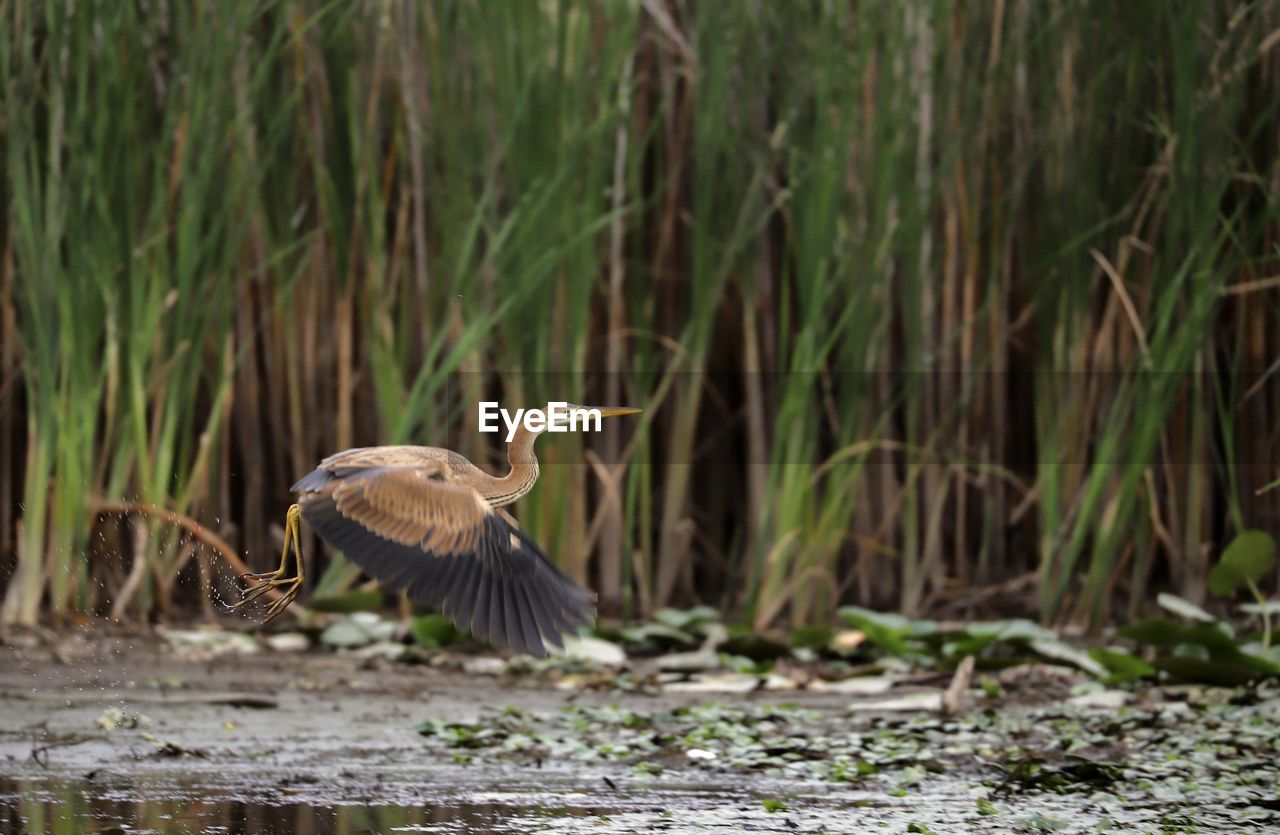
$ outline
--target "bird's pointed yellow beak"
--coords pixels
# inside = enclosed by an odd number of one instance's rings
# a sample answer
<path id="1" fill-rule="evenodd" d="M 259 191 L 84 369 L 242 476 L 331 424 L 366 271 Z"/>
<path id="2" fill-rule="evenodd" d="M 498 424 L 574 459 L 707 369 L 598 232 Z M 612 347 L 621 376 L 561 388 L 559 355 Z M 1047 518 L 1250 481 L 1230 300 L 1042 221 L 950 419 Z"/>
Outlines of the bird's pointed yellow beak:
<path id="1" fill-rule="evenodd" d="M 605 407 L 598 406 L 594 407 L 586 407 L 586 408 L 598 410 L 603 418 L 613 416 L 635 414 L 641 412 L 641 409 L 633 407 Z"/>

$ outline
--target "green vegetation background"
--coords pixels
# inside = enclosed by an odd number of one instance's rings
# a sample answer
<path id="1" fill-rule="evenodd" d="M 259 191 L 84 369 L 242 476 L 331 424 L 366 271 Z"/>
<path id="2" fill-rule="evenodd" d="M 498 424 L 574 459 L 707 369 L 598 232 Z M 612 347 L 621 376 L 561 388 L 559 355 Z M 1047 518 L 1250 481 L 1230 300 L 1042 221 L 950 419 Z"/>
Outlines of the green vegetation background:
<path id="1" fill-rule="evenodd" d="M 990 608 L 1086 622 L 1139 613 L 1159 588 L 1201 601 L 1214 559 L 1239 529 L 1278 527 L 1280 493 L 1280 299 L 1277 211 L 1280 194 L 1280 5 L 1273 2 L 634 2 L 315 2 L 307 0 L 93 3 L 0 2 L 4 233 L 0 281 L 0 617 L 23 623 L 87 612 L 163 617 L 229 590 L 230 570 L 209 537 L 259 570 L 274 564 L 288 485 L 326 453 L 349 446 L 403 441 L 451 446 L 497 469 L 503 460 L 492 437 L 476 435 L 471 405 L 482 396 L 521 406 L 559 399 L 644 406 L 601 436 L 543 439 L 544 481 L 517 511 L 571 574 L 600 590 L 605 614 L 646 615 L 669 603 L 708 602 L 762 627 L 828 620 L 840 603 L 958 616 Z M 347 586 L 355 576 L 311 541 L 323 593 Z"/>

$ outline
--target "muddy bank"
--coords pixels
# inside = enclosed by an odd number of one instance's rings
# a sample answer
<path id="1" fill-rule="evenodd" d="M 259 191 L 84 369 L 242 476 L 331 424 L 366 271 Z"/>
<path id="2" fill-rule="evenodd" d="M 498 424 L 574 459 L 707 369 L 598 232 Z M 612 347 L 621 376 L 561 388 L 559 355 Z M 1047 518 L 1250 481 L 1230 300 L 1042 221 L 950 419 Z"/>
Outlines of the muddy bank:
<path id="1" fill-rule="evenodd" d="M 1207 832 L 1280 826 L 1279 701 L 1274 691 L 1185 689 L 1121 694 L 1124 704 L 1102 697 L 1069 703 L 1046 682 L 1044 700 L 1009 705 L 972 693 L 965 714 L 947 719 L 932 711 L 863 709 L 866 701 L 839 692 L 659 693 L 554 686 L 531 677 L 491 676 L 332 652 L 180 655 L 153 639 L 76 637 L 0 649 L 0 830 L 38 832 L 111 830 L 287 832 L 508 832 L 753 831 L 766 832 L 1090 832 L 1109 827 Z"/>

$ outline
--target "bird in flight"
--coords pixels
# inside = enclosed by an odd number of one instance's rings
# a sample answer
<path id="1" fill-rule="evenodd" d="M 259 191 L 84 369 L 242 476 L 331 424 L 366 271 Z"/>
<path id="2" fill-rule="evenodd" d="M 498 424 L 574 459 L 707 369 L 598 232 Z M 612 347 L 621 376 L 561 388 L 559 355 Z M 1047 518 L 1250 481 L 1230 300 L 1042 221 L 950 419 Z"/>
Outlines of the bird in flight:
<path id="1" fill-rule="evenodd" d="M 304 580 L 298 519 L 304 519 L 320 537 L 375 578 L 426 605 L 439 608 L 455 624 L 492 643 L 505 645 L 538 658 L 547 656 L 546 643 L 563 648 L 562 636 L 595 619 L 595 595 L 564 576 L 541 548 L 501 509 L 529 492 L 540 474 L 533 442 L 545 431 L 564 431 L 574 419 L 583 420 L 580 406 L 563 410 L 550 409 L 542 426 L 529 429 L 530 421 L 520 423 L 508 445 L 509 474 L 492 476 L 452 450 L 419 446 L 385 446 L 350 449 L 330 456 L 290 488 L 298 497 L 287 513 L 281 562 L 274 572 L 243 575 L 250 583 L 236 609 L 275 589 L 282 593 L 269 606 L 264 624 L 275 618 L 298 596 Z M 633 414 L 641 410 L 628 407 L 595 407 L 602 417 Z M 292 577 L 286 572 L 290 553 L 295 556 L 297 569 Z"/>

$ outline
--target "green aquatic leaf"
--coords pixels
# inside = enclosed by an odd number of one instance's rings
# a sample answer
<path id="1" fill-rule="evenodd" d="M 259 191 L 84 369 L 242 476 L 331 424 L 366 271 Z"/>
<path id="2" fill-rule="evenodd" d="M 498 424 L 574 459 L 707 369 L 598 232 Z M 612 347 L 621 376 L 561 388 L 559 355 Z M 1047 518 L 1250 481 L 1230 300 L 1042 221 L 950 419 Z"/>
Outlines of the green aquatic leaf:
<path id="1" fill-rule="evenodd" d="M 636 644 L 653 643 L 661 646 L 672 645 L 691 646 L 698 643 L 696 637 L 688 632 L 671 626 L 659 623 L 649 623 L 621 630 L 619 634 L 622 640 L 629 644 Z"/>
<path id="2" fill-rule="evenodd" d="M 838 615 L 850 625 L 864 629 L 869 626 L 900 633 L 904 635 L 910 634 L 912 623 L 910 619 L 896 613 L 880 612 L 851 605 L 842 607 L 838 611 Z"/>
<path id="3" fill-rule="evenodd" d="M 678 630 L 687 631 L 694 630 L 699 626 L 721 620 L 719 611 L 709 606 L 701 605 L 685 610 L 670 608 L 664 608 L 654 613 L 653 618 L 655 622 Z"/>
<path id="4" fill-rule="evenodd" d="M 1066 829 L 1071 825 L 1068 821 L 1044 815 L 1038 812 L 1024 822 L 1024 827 L 1031 830 L 1039 832 L 1057 832 Z"/>
<path id="5" fill-rule="evenodd" d="M 458 642 L 463 635 L 450 620 L 441 614 L 432 613 L 415 617 L 410 624 L 410 631 L 417 643 L 421 646 L 432 649 L 449 646 Z"/>
<path id="6" fill-rule="evenodd" d="M 1237 608 L 1241 611 L 1247 614 L 1256 616 L 1265 614 L 1270 615 L 1280 615 L 1280 600 L 1272 599 L 1260 604 L 1256 602 L 1240 604 Z"/>
<path id="7" fill-rule="evenodd" d="M 1207 623 L 1214 623 L 1219 620 L 1200 607 L 1178 596 L 1167 593 L 1162 593 L 1157 596 L 1157 604 L 1163 608 L 1185 619 Z"/>
<path id="8" fill-rule="evenodd" d="M 1180 679 L 1195 682 L 1230 687 L 1245 685 L 1262 677 L 1263 673 L 1247 664 L 1218 660 L 1181 656 L 1161 656 L 1153 662 L 1155 667 Z"/>
<path id="9" fill-rule="evenodd" d="M 1223 597 L 1250 583 L 1256 583 L 1274 568 L 1276 561 L 1276 544 L 1274 538 L 1264 531 L 1246 530 L 1238 534 L 1225 550 L 1220 561 L 1211 572 L 1209 578 L 1209 589 L 1216 596 Z"/>
<path id="10" fill-rule="evenodd" d="M 770 661 L 791 656 L 791 650 L 789 646 L 759 634 L 744 626 L 733 626 L 728 629 L 727 639 L 719 647 L 723 652 L 747 657 L 759 662 Z"/>
<path id="11" fill-rule="evenodd" d="M 790 633 L 789 642 L 792 647 L 811 649 L 818 652 L 824 651 L 828 649 L 835 635 L 835 631 L 832 627 L 821 625 L 800 626 Z"/>
<path id="12" fill-rule="evenodd" d="M 1057 661 L 1062 661 L 1072 665 L 1096 677 L 1101 677 L 1107 675 L 1107 669 L 1100 663 L 1083 650 L 1069 645 L 1059 640 L 1036 639 L 1030 642 L 1031 649 L 1042 657 Z"/>
<path id="13" fill-rule="evenodd" d="M 981 622 L 967 625 L 963 631 L 970 636 L 977 638 L 988 638 L 999 641 L 1014 641 L 1055 640 L 1059 638 L 1058 633 L 1026 619 L 1008 619 L 999 621 Z"/>
<path id="14" fill-rule="evenodd" d="M 1130 653 L 1118 649 L 1102 648 L 1096 648 L 1089 651 L 1089 656 L 1105 667 L 1109 673 L 1108 680 L 1112 683 L 1126 683 L 1152 677 L 1157 673 L 1156 669 L 1144 660 Z"/>
<path id="15" fill-rule="evenodd" d="M 978 679 L 979 687 L 983 690 L 985 697 L 994 699 L 1003 696 L 1003 690 L 998 682 L 990 676 L 984 675 Z"/>
<path id="16" fill-rule="evenodd" d="M 356 589 L 339 594 L 310 599 L 307 604 L 308 609 L 319 612 L 342 613 L 349 613 L 367 611 L 375 611 L 381 607 L 383 595 L 379 589 Z"/>
<path id="17" fill-rule="evenodd" d="M 923 620 L 916 621 L 894 613 L 882 613 L 856 606 L 846 606 L 839 609 L 838 614 L 846 623 L 862 631 L 870 642 L 885 652 L 899 657 L 912 654 L 911 641 L 934 635 L 937 631 L 936 622 Z"/>
<path id="18" fill-rule="evenodd" d="M 736 673 L 759 676 L 768 675 L 774 667 L 774 662 L 768 659 L 762 660 L 756 660 L 748 656 L 722 652 L 717 654 L 721 664 L 727 669 Z"/>
<path id="19" fill-rule="evenodd" d="M 1014 658 L 997 659 L 997 654 L 986 652 L 991 648 L 1003 645 L 1019 648 L 1028 647 L 1035 641 L 1057 641 L 1058 633 L 1025 619 L 1009 619 L 998 621 L 972 623 L 961 629 L 946 631 L 946 640 L 938 646 L 938 650 L 945 659 L 956 662 L 970 655 L 975 656 L 981 668 L 993 668 L 1021 662 Z M 937 639 L 931 636 L 926 639 L 935 644 Z"/>
<path id="20" fill-rule="evenodd" d="M 1140 643 L 1158 647 L 1175 647 L 1182 644 L 1190 644 L 1203 646 L 1211 652 L 1228 653 L 1236 651 L 1236 640 L 1219 624 L 1211 624 L 1199 623 L 1190 625 L 1164 618 L 1149 618 L 1122 628 L 1116 633 L 1121 637 Z"/>

